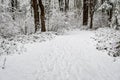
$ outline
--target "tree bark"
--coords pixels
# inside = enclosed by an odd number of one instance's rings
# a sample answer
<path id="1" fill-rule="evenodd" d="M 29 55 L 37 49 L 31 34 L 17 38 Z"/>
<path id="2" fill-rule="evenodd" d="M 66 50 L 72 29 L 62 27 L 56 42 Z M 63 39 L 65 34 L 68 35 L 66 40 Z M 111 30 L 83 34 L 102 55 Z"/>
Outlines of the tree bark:
<path id="1" fill-rule="evenodd" d="M 45 32 L 46 31 L 45 22 L 45 11 L 44 7 L 42 3 L 42 0 L 39 0 L 39 5 L 41 12 L 41 16 L 40 14 L 41 20 L 41 24 L 42 28 L 41 26 L 41 32 Z"/>
<path id="2" fill-rule="evenodd" d="M 39 23 L 39 10 L 37 0 L 32 0 L 32 4 L 34 12 L 34 20 L 35 28 L 35 32 L 37 32 L 39 28 L 40 24 Z"/>
<path id="3" fill-rule="evenodd" d="M 65 11 L 66 13 L 69 9 L 69 0 L 65 0 Z"/>
<path id="4" fill-rule="evenodd" d="M 57 0 L 59 1 L 59 5 L 60 11 L 61 11 L 65 10 L 63 8 L 63 3 L 64 5 L 63 0 Z"/>
<path id="5" fill-rule="evenodd" d="M 95 10 L 95 6 L 97 3 L 97 1 L 95 0 L 90 0 L 90 6 L 89 4 L 90 10 L 90 29 L 94 28 L 93 27 L 93 19 Z"/>
<path id="6" fill-rule="evenodd" d="M 110 3 L 110 4 L 112 7 L 109 11 L 109 19 L 108 19 L 111 23 L 112 19 L 111 21 L 113 15 L 113 3 Z"/>
<path id="7" fill-rule="evenodd" d="M 94 6 L 94 0 L 90 0 L 90 6 L 89 4 L 90 10 L 90 29 L 92 29 L 93 25 L 93 19 L 94 9 L 93 11 L 94 7 L 93 4 Z"/>
<path id="8" fill-rule="evenodd" d="M 12 16 L 13 20 L 15 20 L 15 16 L 14 13 L 18 6 L 17 0 L 11 0 L 11 12 L 13 13 Z"/>
<path id="9" fill-rule="evenodd" d="M 88 23 L 88 0 L 84 0 L 83 3 L 83 25 L 87 25 Z"/>

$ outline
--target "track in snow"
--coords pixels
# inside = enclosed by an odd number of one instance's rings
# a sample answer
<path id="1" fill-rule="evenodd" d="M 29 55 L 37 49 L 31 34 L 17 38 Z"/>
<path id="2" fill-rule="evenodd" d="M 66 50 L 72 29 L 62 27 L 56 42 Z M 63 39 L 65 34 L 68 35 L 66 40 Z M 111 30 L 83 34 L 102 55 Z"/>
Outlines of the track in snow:
<path id="1" fill-rule="evenodd" d="M 113 62 L 113 59 L 106 54 L 101 52 L 97 51 L 94 45 L 92 44 L 94 43 L 90 37 L 94 35 L 93 31 L 72 31 L 74 32 L 69 32 L 62 36 L 59 36 L 54 39 L 50 41 L 40 43 L 30 44 L 26 45 L 27 49 L 27 53 L 20 55 L 16 55 L 10 56 L 7 58 L 6 69 L 4 70 L 0 70 L 0 80 L 120 80 L 120 63 L 119 61 Z"/>

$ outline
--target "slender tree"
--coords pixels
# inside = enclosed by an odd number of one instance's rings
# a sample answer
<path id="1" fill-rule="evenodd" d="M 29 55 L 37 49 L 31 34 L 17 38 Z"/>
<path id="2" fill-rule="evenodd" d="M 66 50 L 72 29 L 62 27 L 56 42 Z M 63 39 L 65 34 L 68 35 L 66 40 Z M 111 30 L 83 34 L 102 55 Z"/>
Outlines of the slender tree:
<path id="1" fill-rule="evenodd" d="M 44 7 L 42 3 L 42 0 L 39 0 L 39 5 L 41 12 L 41 16 L 40 14 L 41 20 L 41 31 L 44 32 L 46 31 L 45 22 L 45 11 Z"/>
<path id="2" fill-rule="evenodd" d="M 69 0 L 65 0 L 65 11 L 66 13 L 69 9 Z"/>
<path id="3" fill-rule="evenodd" d="M 34 12 L 34 20 L 35 28 L 35 32 L 37 32 L 40 26 L 39 21 L 39 9 L 38 5 L 37 0 L 32 0 L 32 4 Z"/>
<path id="4" fill-rule="evenodd" d="M 49 0 L 48 5 L 48 31 L 49 29 L 50 17 L 51 5 L 51 0 Z"/>
<path id="5" fill-rule="evenodd" d="M 96 10 L 95 6 L 97 5 L 98 0 L 89 0 L 89 4 L 90 2 L 89 7 L 90 11 L 89 9 L 90 15 L 90 29 L 92 29 L 93 25 L 93 17 Z"/>
<path id="6" fill-rule="evenodd" d="M 64 4 L 63 0 L 58 0 L 59 4 L 59 7 L 60 11 L 61 11 L 65 10 L 63 8 Z"/>
<path id="7" fill-rule="evenodd" d="M 95 0 L 91 0 L 89 1 L 90 3 L 89 8 L 90 8 L 89 12 L 90 10 L 90 29 L 92 29 L 93 25 L 93 19 L 94 11 L 95 5 L 94 7 L 95 3 Z"/>
<path id="8" fill-rule="evenodd" d="M 13 13 L 12 17 L 14 21 L 15 20 L 15 16 L 14 13 L 17 8 L 18 8 L 18 4 L 17 0 L 11 0 L 11 12 Z"/>
<path id="9" fill-rule="evenodd" d="M 110 14 L 108 14 L 109 16 L 108 20 L 111 22 L 112 20 L 111 21 L 113 14 L 113 3 L 110 2 L 109 4 L 111 5 L 111 8 L 108 13 Z"/>
<path id="10" fill-rule="evenodd" d="M 87 25 L 88 23 L 88 0 L 83 0 L 83 25 Z"/>

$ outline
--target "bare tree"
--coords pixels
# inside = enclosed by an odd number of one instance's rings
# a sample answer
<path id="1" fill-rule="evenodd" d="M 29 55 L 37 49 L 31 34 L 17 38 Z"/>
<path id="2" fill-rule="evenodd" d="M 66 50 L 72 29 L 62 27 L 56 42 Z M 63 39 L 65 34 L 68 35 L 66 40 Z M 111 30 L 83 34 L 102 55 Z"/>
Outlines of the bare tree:
<path id="1" fill-rule="evenodd" d="M 41 18 L 41 31 L 44 32 L 46 31 L 45 22 L 45 11 L 44 7 L 42 3 L 42 0 L 39 0 L 39 5 L 41 12 L 41 16 L 40 14 Z"/>
<path id="2" fill-rule="evenodd" d="M 83 25 L 87 25 L 88 23 L 88 0 L 84 0 L 83 3 Z"/>
<path id="3" fill-rule="evenodd" d="M 12 17 L 14 21 L 15 20 L 15 16 L 14 13 L 17 8 L 18 8 L 18 4 L 17 0 L 11 0 L 11 12 L 13 13 Z"/>
<path id="4" fill-rule="evenodd" d="M 69 0 L 65 0 L 65 11 L 66 13 L 69 9 Z"/>
<path id="5" fill-rule="evenodd" d="M 60 11 L 63 11 L 64 9 L 63 10 L 64 4 L 63 0 L 58 0 L 59 4 Z"/>
<path id="6" fill-rule="evenodd" d="M 35 28 L 35 32 L 37 32 L 40 26 L 39 21 L 39 10 L 37 0 L 32 0 L 32 4 L 34 12 L 34 18 Z"/>
<path id="7" fill-rule="evenodd" d="M 94 0 L 90 0 L 89 3 L 90 1 L 89 9 L 90 7 L 90 29 L 92 29 L 93 25 L 93 21 L 94 9 L 94 3 L 95 5 Z"/>
<path id="8" fill-rule="evenodd" d="M 112 19 L 111 21 L 113 14 L 113 3 L 110 2 L 109 4 L 111 5 L 111 8 L 108 12 L 109 17 L 108 19 L 111 23 Z"/>

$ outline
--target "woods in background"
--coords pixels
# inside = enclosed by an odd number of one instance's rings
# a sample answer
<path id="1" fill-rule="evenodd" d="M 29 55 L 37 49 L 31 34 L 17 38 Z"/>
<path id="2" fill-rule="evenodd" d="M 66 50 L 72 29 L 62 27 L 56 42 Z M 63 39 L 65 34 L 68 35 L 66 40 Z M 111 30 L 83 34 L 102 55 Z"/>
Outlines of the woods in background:
<path id="1" fill-rule="evenodd" d="M 95 27 L 95 23 L 97 24 L 95 19 L 100 16 L 100 17 L 106 19 L 104 18 L 106 15 L 107 19 L 106 21 L 102 22 L 108 24 L 109 27 L 114 26 L 115 26 L 116 29 L 119 25 L 119 20 L 118 16 L 120 12 L 119 13 L 120 4 L 119 6 L 120 2 L 119 0 L 81 0 L 25 0 L 27 1 L 22 0 L 18 1 L 20 0 L 0 0 L 1 7 L 0 14 L 5 13 L 5 15 L 7 15 L 11 16 L 12 19 L 8 21 L 11 21 L 11 24 L 15 24 L 20 27 L 21 32 L 29 34 L 30 33 L 36 33 L 36 32 L 41 30 L 41 32 L 43 32 L 53 30 L 57 31 L 57 29 L 61 29 L 65 28 L 69 29 L 69 27 L 71 28 L 74 26 L 78 27 L 82 26 L 86 27 L 87 26 L 91 29 L 93 29 Z M 97 16 L 95 15 L 98 14 Z M 101 14 L 103 15 L 100 15 Z"/>

